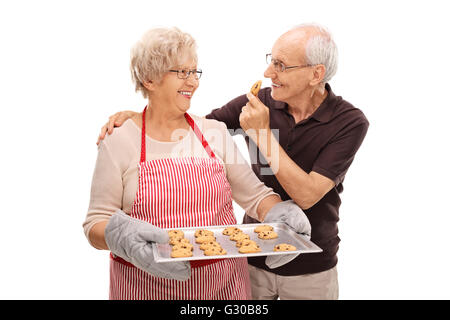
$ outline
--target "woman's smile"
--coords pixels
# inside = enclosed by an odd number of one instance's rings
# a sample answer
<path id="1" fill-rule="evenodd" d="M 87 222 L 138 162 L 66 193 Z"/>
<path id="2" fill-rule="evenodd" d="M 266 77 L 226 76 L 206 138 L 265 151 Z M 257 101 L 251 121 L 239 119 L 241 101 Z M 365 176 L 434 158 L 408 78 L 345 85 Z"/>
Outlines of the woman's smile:
<path id="1" fill-rule="evenodd" d="M 184 97 L 188 99 L 191 99 L 192 97 L 193 92 L 191 91 L 183 91 L 185 90 L 181 91 L 181 90 L 177 92 L 182 95 Z"/>

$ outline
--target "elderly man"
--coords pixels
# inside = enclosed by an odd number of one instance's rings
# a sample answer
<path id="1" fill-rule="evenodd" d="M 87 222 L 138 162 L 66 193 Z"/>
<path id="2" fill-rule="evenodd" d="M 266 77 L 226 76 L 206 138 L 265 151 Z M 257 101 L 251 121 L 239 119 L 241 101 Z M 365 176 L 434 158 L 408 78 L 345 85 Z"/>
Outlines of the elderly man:
<path id="1" fill-rule="evenodd" d="M 369 124 L 363 113 L 349 103 L 333 93 L 328 83 L 337 70 L 337 49 L 331 36 L 325 28 L 314 24 L 306 24 L 295 27 L 279 37 L 273 46 L 271 53 L 266 55 L 268 66 L 263 76 L 272 80 L 271 88 L 262 88 L 257 97 L 249 94 L 238 97 L 206 116 L 223 122 L 236 133 L 245 131 L 251 139 L 246 139 L 249 150 L 258 149 L 259 155 L 250 153 L 253 170 L 262 181 L 280 195 L 283 200 L 292 200 L 303 209 L 310 221 L 312 229 L 311 240 L 323 249 L 322 253 L 300 255 L 290 262 L 278 268 L 270 269 L 265 263 L 265 257 L 249 258 L 253 299 L 338 299 L 337 256 L 339 242 L 337 222 L 339 221 L 340 194 L 343 190 L 343 180 L 366 134 Z M 111 117 L 109 123 L 102 128 L 100 138 L 130 116 L 130 112 L 122 112 Z M 246 215 L 243 222 L 250 223 L 256 222 Z"/>

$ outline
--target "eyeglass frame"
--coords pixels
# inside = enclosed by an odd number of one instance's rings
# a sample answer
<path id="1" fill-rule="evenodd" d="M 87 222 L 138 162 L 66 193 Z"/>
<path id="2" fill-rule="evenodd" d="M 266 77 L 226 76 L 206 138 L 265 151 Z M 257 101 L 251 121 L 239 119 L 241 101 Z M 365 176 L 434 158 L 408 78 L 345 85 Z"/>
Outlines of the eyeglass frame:
<path id="1" fill-rule="evenodd" d="M 281 66 L 281 70 L 276 70 L 275 68 L 275 71 L 279 72 L 283 72 L 288 69 L 297 68 L 304 68 L 313 66 L 315 66 L 310 64 L 297 66 L 286 66 L 284 63 L 277 59 L 273 59 L 271 53 L 267 53 L 269 54 L 266 54 L 266 62 L 268 65 L 273 64 L 273 61 L 278 61 Z M 268 61 L 269 55 L 270 57 L 270 61 Z"/>
<path id="2" fill-rule="evenodd" d="M 194 79 L 198 80 L 201 78 L 202 74 L 202 69 L 196 69 L 188 70 L 187 72 L 187 76 L 184 78 L 180 76 L 180 73 L 186 70 L 187 69 L 180 69 L 178 70 L 170 69 L 169 72 L 176 72 L 179 79 L 183 79 L 184 80 L 188 79 L 191 74 L 195 74 Z"/>

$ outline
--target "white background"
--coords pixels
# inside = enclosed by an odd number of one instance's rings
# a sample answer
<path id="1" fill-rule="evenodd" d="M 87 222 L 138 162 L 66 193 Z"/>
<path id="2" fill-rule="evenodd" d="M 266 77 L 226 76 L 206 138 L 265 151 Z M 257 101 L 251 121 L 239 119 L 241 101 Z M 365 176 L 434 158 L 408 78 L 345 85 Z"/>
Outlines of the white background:
<path id="1" fill-rule="evenodd" d="M 335 93 L 342 96 L 364 112 L 371 123 L 368 134 L 345 180 L 339 224 L 341 242 L 338 267 L 341 299 L 450 299 L 449 210 L 449 101 L 447 92 L 450 21 L 443 1 L 124 1 L 4 1 L 0 2 L 0 123 L 1 153 L 0 292 L 0 299 L 108 299 L 108 253 L 89 246 L 81 227 L 88 206 L 90 185 L 97 152 L 96 141 L 100 128 L 111 114 L 126 109 L 140 111 L 146 103 L 133 89 L 128 69 L 129 49 L 147 29 L 157 26 L 177 26 L 195 37 L 198 43 L 199 65 L 205 72 L 193 102 L 191 113 L 202 115 L 247 91 L 254 81 L 263 77 L 265 53 L 270 52 L 274 40 L 290 27 L 303 22 L 319 22 L 331 30 L 338 45 L 340 56 L 338 73 L 330 83 Z M 238 218 L 242 217 L 242 210 L 235 205 Z M 236 139 L 244 152 L 242 139 Z"/>

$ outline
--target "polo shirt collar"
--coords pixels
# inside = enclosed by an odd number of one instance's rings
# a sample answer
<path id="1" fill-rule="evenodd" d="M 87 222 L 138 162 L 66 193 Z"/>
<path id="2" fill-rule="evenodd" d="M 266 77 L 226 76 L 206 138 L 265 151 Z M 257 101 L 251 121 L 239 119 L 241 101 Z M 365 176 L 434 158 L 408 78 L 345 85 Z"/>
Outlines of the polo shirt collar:
<path id="1" fill-rule="evenodd" d="M 320 122 L 327 122 L 331 120 L 334 112 L 334 107 L 338 99 L 332 91 L 330 86 L 327 82 L 324 88 L 329 92 L 326 98 L 316 110 L 310 117 Z M 276 109 L 287 109 L 288 107 L 287 103 L 279 101 L 274 101 L 273 107 Z"/>
<path id="2" fill-rule="evenodd" d="M 331 120 L 334 113 L 335 106 L 337 101 L 337 97 L 335 95 L 332 91 L 330 86 L 327 82 L 324 88 L 328 91 L 328 95 L 316 110 L 311 116 L 313 118 L 320 122 L 327 122 Z"/>
<path id="3" fill-rule="evenodd" d="M 278 109 L 285 109 L 285 107 L 287 111 L 287 105 L 288 107 L 287 103 L 271 99 L 275 102 L 272 105 L 273 108 Z"/>

